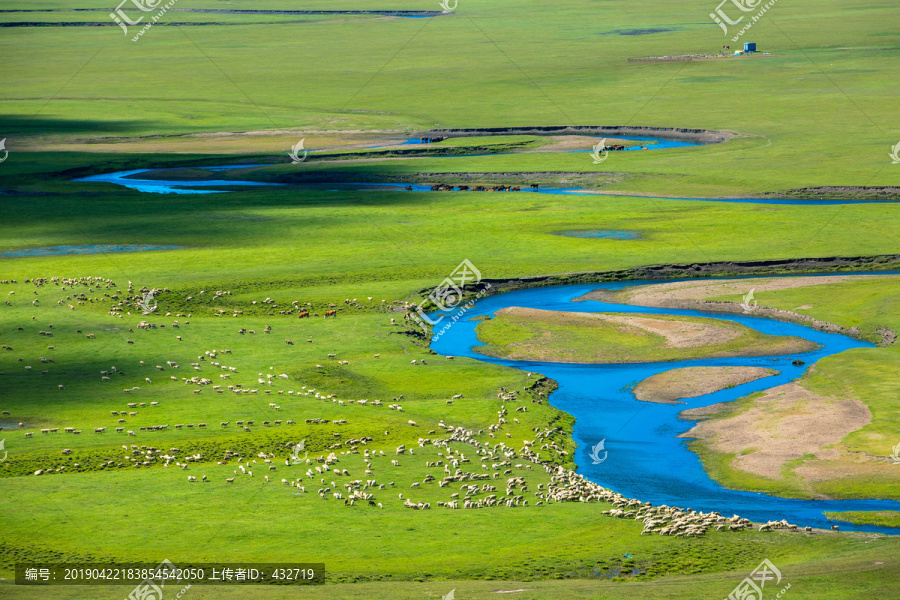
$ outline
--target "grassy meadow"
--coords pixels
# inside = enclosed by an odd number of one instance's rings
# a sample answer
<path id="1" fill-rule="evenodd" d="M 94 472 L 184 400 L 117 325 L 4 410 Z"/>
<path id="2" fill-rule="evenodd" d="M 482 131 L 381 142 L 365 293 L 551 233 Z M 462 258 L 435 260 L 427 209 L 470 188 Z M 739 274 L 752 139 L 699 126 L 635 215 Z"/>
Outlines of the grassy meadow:
<path id="1" fill-rule="evenodd" d="M 0 451 L 0 594 L 5 598 L 122 598 L 131 586 L 16 587 L 10 579 L 16 562 L 324 562 L 329 585 L 322 587 L 191 587 L 184 598 L 443 598 L 493 598 L 502 590 L 519 599 L 724 597 L 766 557 L 780 567 L 794 599 L 891 598 L 900 596 L 898 536 L 868 533 L 724 531 L 693 538 L 642 534 L 639 520 L 608 518 L 609 503 L 537 502 L 551 478 L 542 466 L 516 457 L 509 466 L 482 465 L 470 444 L 431 445 L 451 426 L 465 428 L 482 444 L 519 449 L 544 431 L 547 463 L 575 470 L 572 416 L 553 407 L 555 383 L 538 374 L 431 352 L 428 338 L 403 315 L 466 258 L 491 279 L 612 271 L 652 265 L 890 255 L 898 253 L 900 168 L 887 155 L 900 136 L 895 118 L 899 43 L 894 2 L 778 2 L 742 39 L 771 54 L 679 62 L 629 63 L 628 58 L 715 52 L 730 41 L 710 19 L 711 2 L 461 0 L 454 13 L 421 19 L 375 14 L 299 14 L 169 11 L 135 43 L 109 20 L 110 5 L 94 0 L 12 0 L 1 15 L 0 137 L 8 154 L 0 164 Z M 811 391 L 862 400 L 873 421 L 838 444 L 859 469 L 813 483 L 811 491 L 835 497 L 896 497 L 896 479 L 873 467 L 898 441 L 896 345 L 848 351 L 817 362 L 800 381 Z M 553 135 L 464 136 L 429 145 L 400 145 L 430 129 L 553 125 L 668 127 L 732 132 L 726 143 L 613 153 L 601 164 Z M 802 312 L 874 337 L 877 329 L 899 330 L 896 283 L 867 281 L 757 293 L 758 304 Z M 506 478 L 523 477 L 529 505 L 468 510 L 443 509 L 461 484 L 437 485 L 452 455 L 470 460 L 460 468 L 489 474 L 500 495 Z M 210 194 L 153 194 L 75 178 L 131 169 L 173 169 L 152 174 L 283 183 Z M 177 9 L 303 11 L 441 10 L 437 0 L 258 2 L 196 0 Z M 586 195 L 332 190 L 330 182 L 389 182 L 584 187 L 603 193 Z M 726 203 L 662 199 L 751 197 L 822 186 L 834 197 L 858 193 L 841 186 L 885 188 L 889 202 L 835 205 Z M 807 494 L 792 478 L 759 482 L 700 450 L 710 474 L 731 487 L 791 496 Z M 20 256 L 29 249 L 104 244 L 177 246 L 151 251 Z M 312 458 L 336 453 L 332 472 L 305 474 L 323 463 L 284 464 L 301 440 Z M 352 480 L 371 480 L 374 505 L 335 498 Z M 590 229 L 638 232 L 629 240 L 568 237 L 559 232 Z M 835 516 L 841 521 L 896 526 L 896 513 Z M 135 303 L 143 288 L 159 289 L 157 311 L 145 315 Z M 565 345 L 590 353 L 597 337 L 574 329 Z M 602 337 L 631 353 L 637 337 L 606 330 Z M 302 164 L 291 164 L 287 152 L 302 138 L 311 154 Z M 516 325 L 538 336 L 557 326 L 533 321 Z M 643 340 L 642 352 L 660 360 L 659 339 Z M 203 166 L 258 165 L 210 175 Z M 409 510 L 403 500 L 431 503 L 431 510 Z M 479 325 L 485 331 L 506 326 L 497 319 Z M 184 465 L 162 465 L 168 452 Z"/>

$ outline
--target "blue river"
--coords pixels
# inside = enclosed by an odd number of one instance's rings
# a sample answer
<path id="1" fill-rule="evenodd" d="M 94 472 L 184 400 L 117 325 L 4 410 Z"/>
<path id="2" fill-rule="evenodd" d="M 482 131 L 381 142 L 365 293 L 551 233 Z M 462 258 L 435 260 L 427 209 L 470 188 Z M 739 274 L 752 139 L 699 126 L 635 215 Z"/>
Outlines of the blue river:
<path id="1" fill-rule="evenodd" d="M 676 436 L 690 429 L 695 422 L 678 418 L 682 410 L 728 401 L 798 379 L 815 360 L 853 348 L 872 347 L 869 343 L 791 323 L 751 315 L 721 315 L 690 310 L 660 309 L 591 301 L 575 302 L 571 300 L 595 289 L 613 289 L 661 282 L 657 281 L 638 281 L 535 288 L 482 298 L 440 336 L 433 337 L 431 348 L 441 355 L 464 356 L 544 375 L 556 381 L 560 388 L 549 397 L 552 405 L 575 416 L 574 441 L 579 445 L 574 457 L 580 474 L 594 482 L 626 496 L 659 505 L 663 504 L 702 511 L 718 511 L 729 518 L 733 513 L 757 522 L 785 519 L 794 524 L 828 529 L 835 521 L 826 520 L 823 511 L 878 510 L 900 510 L 900 502 L 885 500 L 797 500 L 723 488 L 706 474 L 697 456 L 687 448 L 687 440 Z M 702 316 L 736 322 L 766 334 L 798 336 L 815 342 L 822 347 L 807 353 L 769 357 L 706 359 L 646 364 L 569 364 L 503 360 L 479 354 L 472 349 L 479 345 L 471 317 L 487 315 L 509 306 L 573 312 L 612 312 Z M 638 401 L 629 390 L 636 383 L 652 375 L 672 369 L 690 366 L 754 366 L 775 368 L 781 374 L 687 400 L 685 404 L 663 404 Z M 900 535 L 900 529 L 840 523 L 842 530 L 870 531 Z M 605 439 L 606 459 L 597 464 L 589 457 L 592 446 Z M 807 365 L 795 366 L 790 363 L 799 357 Z M 443 323 L 434 326 L 434 334 L 442 331 Z"/>
<path id="2" fill-rule="evenodd" d="M 144 193 L 196 194 L 228 193 L 229 190 L 213 189 L 234 186 L 262 187 L 283 186 L 288 184 L 239 180 L 181 180 L 143 179 L 139 177 L 141 173 L 149 172 L 153 169 L 138 169 L 96 175 L 75 179 L 74 182 L 101 182 L 115 184 Z M 802 205 L 806 206 L 860 204 L 878 202 L 896 204 L 896 200 L 804 200 L 769 198 L 690 198 L 646 197 L 655 200 L 697 201 L 783 205 Z M 408 187 L 417 192 L 430 191 L 431 185 L 395 183 L 335 183 L 331 184 L 309 184 L 327 191 L 398 191 Z M 535 191 L 526 186 L 520 193 L 535 193 L 557 195 L 598 195 L 591 191 L 580 188 L 564 188 L 542 187 Z M 701 145 L 696 143 L 646 138 L 638 141 L 648 142 L 647 150 L 657 150 Z M 274 166 L 274 164 L 251 164 L 198 167 L 209 171 L 225 171 L 244 168 Z M 466 154 L 442 157 L 449 159 L 479 155 Z M 612 140 L 633 140 L 633 138 L 606 138 Z M 631 147 L 627 151 L 639 151 L 641 147 Z M 608 194 L 618 196 L 627 196 L 627 194 Z M 416 139 L 406 143 L 419 143 Z"/>

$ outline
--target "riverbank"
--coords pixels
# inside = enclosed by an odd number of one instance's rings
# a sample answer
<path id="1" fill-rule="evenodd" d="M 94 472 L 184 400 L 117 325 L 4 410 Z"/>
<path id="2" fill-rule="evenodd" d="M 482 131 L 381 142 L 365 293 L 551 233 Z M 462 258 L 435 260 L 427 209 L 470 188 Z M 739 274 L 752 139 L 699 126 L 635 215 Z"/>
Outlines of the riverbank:
<path id="1" fill-rule="evenodd" d="M 811 277 L 732 279 L 724 279 L 712 282 L 681 281 L 651 286 L 634 287 L 620 291 L 599 290 L 585 295 L 582 299 L 621 303 L 650 307 L 698 310 L 706 312 L 740 314 L 752 314 L 805 325 L 823 331 L 839 333 L 885 346 L 892 344 L 896 337 L 895 331 L 889 327 L 871 328 L 864 333 L 858 326 L 842 326 L 795 311 L 814 308 L 806 304 L 798 306 L 794 311 L 768 306 L 760 306 L 756 294 L 817 286 L 829 286 L 842 283 L 868 281 L 900 281 L 900 277 L 892 275 L 861 275 L 855 276 L 826 275 Z M 741 300 L 713 300 L 708 298 L 735 296 Z"/>
<path id="2" fill-rule="evenodd" d="M 775 260 L 747 261 L 719 261 L 704 263 L 678 264 L 658 264 L 611 271 L 567 273 L 514 278 L 483 278 L 477 285 L 466 287 L 467 298 L 479 294 L 491 296 L 512 291 L 551 286 L 643 280 L 718 278 L 801 274 L 830 273 L 845 271 L 888 271 L 900 269 L 900 253 L 868 256 L 846 257 L 817 257 Z M 573 300 L 575 302 L 600 298 L 586 294 Z M 774 312 L 770 318 L 789 320 L 781 312 Z M 843 333 L 856 338 L 860 333 L 847 328 Z M 802 324 L 815 327 L 815 323 L 804 317 Z M 431 290 L 425 289 L 417 292 L 425 297 Z M 830 328 L 840 327 L 832 324 L 822 326 Z M 615 292 L 604 291 L 597 294 L 603 295 Z"/>
<path id="3" fill-rule="evenodd" d="M 668 127 L 603 125 L 589 126 L 571 125 L 567 126 L 534 126 L 475 128 L 441 128 L 413 133 L 411 137 L 435 137 L 439 136 L 450 137 L 506 135 L 586 135 L 610 137 L 649 137 L 673 140 L 690 141 L 704 144 L 725 142 L 735 137 L 743 137 L 738 134 L 728 131 Z"/>

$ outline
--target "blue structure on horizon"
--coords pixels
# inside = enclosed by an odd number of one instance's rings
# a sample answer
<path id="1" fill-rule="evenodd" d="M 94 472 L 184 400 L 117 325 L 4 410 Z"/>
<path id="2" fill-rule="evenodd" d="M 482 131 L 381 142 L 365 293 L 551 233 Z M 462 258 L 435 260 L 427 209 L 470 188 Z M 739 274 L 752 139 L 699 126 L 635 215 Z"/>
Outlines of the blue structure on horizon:
<path id="1" fill-rule="evenodd" d="M 744 44 L 743 49 L 744 53 L 753 52 L 757 52 L 756 43 L 747 42 L 745 43 Z"/>

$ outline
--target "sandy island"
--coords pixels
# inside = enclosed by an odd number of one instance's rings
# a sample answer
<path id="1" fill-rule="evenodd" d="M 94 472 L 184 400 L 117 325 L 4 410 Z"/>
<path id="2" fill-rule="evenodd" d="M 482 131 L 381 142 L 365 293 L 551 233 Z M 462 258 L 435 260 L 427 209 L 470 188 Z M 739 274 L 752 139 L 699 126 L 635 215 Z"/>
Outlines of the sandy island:
<path id="1" fill-rule="evenodd" d="M 612 313 L 576 313 L 516 307 L 509 307 L 495 312 L 495 318 L 478 324 L 476 332 L 485 345 L 476 347 L 476 351 L 488 355 L 512 359 L 575 363 L 626 363 L 671 361 L 698 358 L 715 358 L 741 356 L 768 356 L 810 351 L 816 348 L 816 344 L 802 338 L 763 334 L 739 324 L 705 317 L 675 317 L 671 316 Z"/>
<path id="2" fill-rule="evenodd" d="M 650 402 L 677 404 L 682 399 L 700 396 L 780 373 L 776 370 L 760 367 L 689 367 L 666 371 L 652 376 L 640 382 L 634 389 L 634 395 L 638 400 Z"/>

